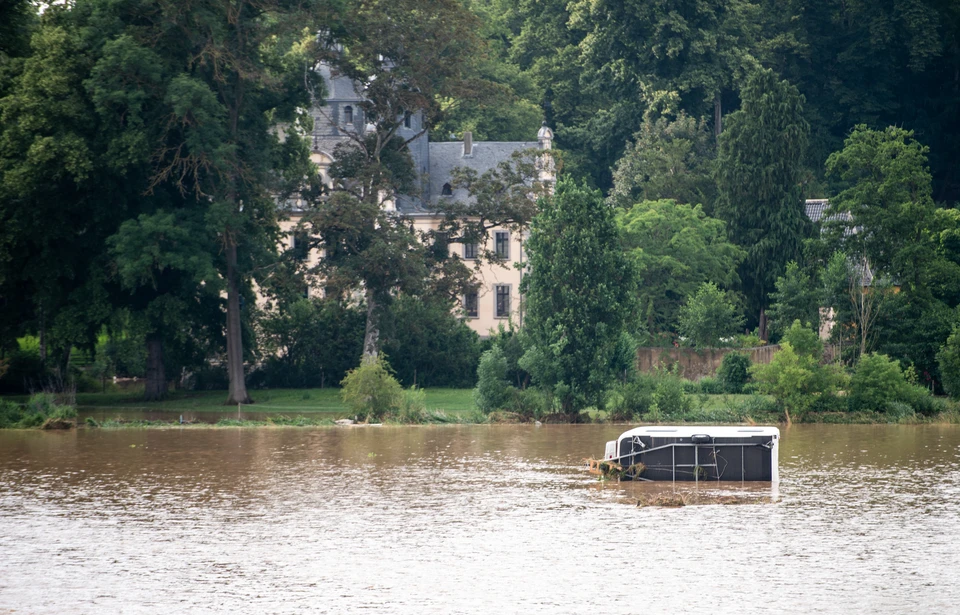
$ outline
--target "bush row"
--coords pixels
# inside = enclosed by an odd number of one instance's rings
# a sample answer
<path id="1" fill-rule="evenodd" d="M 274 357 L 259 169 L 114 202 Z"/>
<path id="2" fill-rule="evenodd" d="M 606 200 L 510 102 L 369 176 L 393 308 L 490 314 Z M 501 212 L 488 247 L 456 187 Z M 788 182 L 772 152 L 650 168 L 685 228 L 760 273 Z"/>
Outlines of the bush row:
<path id="1" fill-rule="evenodd" d="M 906 420 L 917 415 L 932 416 L 944 411 L 947 404 L 916 383 L 911 371 L 904 371 L 896 361 L 879 354 L 864 354 L 850 375 L 839 365 L 822 365 L 822 344 L 815 332 L 795 322 L 783 335 L 783 348 L 768 365 L 752 365 L 746 354 L 732 353 L 725 355 L 716 377 L 706 377 L 695 383 L 681 379 L 676 366 L 646 374 L 627 369 L 618 381 L 611 384 L 595 405 L 611 421 L 648 420 L 718 421 L 767 420 L 803 420 L 809 414 L 879 414 L 893 421 Z M 558 411 L 553 391 L 525 386 L 530 381 L 523 373 L 523 361 L 511 347 L 513 332 L 501 332 L 480 359 L 475 397 L 478 408 L 485 413 L 510 412 L 529 419 L 539 419 Z M 727 399 L 724 408 L 711 407 L 707 395 L 753 394 L 745 400 Z"/>
<path id="2" fill-rule="evenodd" d="M 56 397 L 49 393 L 39 393 L 31 396 L 25 404 L 16 403 L 9 400 L 0 399 L 0 428 L 30 428 L 41 427 L 51 420 L 73 421 L 77 417 L 76 409 L 71 405 L 59 403 Z"/>

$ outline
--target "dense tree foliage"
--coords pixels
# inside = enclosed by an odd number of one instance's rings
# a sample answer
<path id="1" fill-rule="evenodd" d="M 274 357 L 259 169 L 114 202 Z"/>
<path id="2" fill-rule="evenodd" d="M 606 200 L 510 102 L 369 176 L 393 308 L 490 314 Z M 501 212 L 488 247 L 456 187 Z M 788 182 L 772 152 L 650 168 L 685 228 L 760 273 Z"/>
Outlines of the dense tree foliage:
<path id="1" fill-rule="evenodd" d="M 529 79 L 533 87 L 513 90 L 530 103 L 538 104 L 557 133 L 558 144 L 567 151 L 568 168 L 606 189 L 612 185 L 612 171 L 631 135 L 639 131 L 654 91 L 674 92 L 679 96 L 680 108 L 697 120 L 704 118 L 718 134 L 725 126 L 724 115 L 738 108 L 745 79 L 759 65 L 772 68 L 806 97 L 803 113 L 811 128 L 810 146 L 803 159 L 811 198 L 824 189 L 823 161 L 838 148 L 854 126 L 863 123 L 876 127 L 895 125 L 914 131 L 930 146 L 935 200 L 948 203 L 960 200 L 960 171 L 952 163 L 960 146 L 954 137 L 960 127 L 960 9 L 953 3 L 930 0 L 883 0 L 879 2 L 822 1 L 726 0 L 718 2 L 633 1 L 591 2 L 504 0 L 472 0 L 470 4 L 487 25 L 483 35 L 500 50 L 501 74 L 511 73 L 510 84 Z"/>
<path id="2" fill-rule="evenodd" d="M 894 126 L 880 132 L 860 125 L 848 137 L 842 150 L 831 155 L 826 162 L 827 171 L 844 182 L 846 187 L 831 199 L 831 211 L 837 214 L 850 213 L 832 224 L 837 227 L 838 240 L 847 253 L 867 259 L 875 273 L 895 277 L 899 283 L 916 287 L 924 284 L 923 276 L 935 256 L 931 233 L 934 220 L 935 207 L 932 197 L 931 177 L 927 165 L 928 148 L 917 142 L 909 131 Z"/>
<path id="3" fill-rule="evenodd" d="M 281 145 L 273 124 L 290 118 L 310 100 L 301 80 L 307 57 L 294 44 L 305 16 L 305 6 L 277 2 L 236 4 L 214 1 L 193 4 L 87 1 L 49 8 L 33 40 L 33 51 L 1 103 L 5 119 L 2 145 L 4 253 L 11 255 L 0 282 L 21 290 L 8 294 L 25 298 L 12 308 L 34 320 L 36 329 L 66 350 L 94 337 L 115 308 L 122 307 L 144 315 L 152 332 L 153 398 L 163 394 L 162 339 L 196 337 L 184 319 L 201 321 L 206 341 L 220 337 L 205 315 L 219 310 L 219 291 L 225 289 L 227 360 L 231 377 L 230 402 L 249 401 L 244 384 L 241 303 L 256 267 L 268 260 L 276 244 L 276 194 L 283 194 L 284 165 L 299 158 L 281 153 L 298 147 L 294 138 Z"/>
<path id="4" fill-rule="evenodd" d="M 815 281 L 808 272 L 800 267 L 794 260 L 787 264 L 784 274 L 776 279 L 776 290 L 770 294 L 771 303 L 769 313 L 770 329 L 776 334 L 780 334 L 796 320 L 807 326 L 819 327 L 821 300 L 823 294 L 817 286 Z"/>
<path id="5" fill-rule="evenodd" d="M 624 154 L 618 161 L 613 175 L 614 184 L 610 194 L 611 201 L 625 207 L 638 200 L 650 200 L 671 199 L 684 204 L 703 204 L 712 205 L 715 195 L 714 183 L 711 176 L 715 146 L 715 142 L 705 123 L 697 120 L 681 112 L 674 121 L 664 116 L 654 120 L 649 116 L 631 141 L 626 146 Z"/>
<path id="6" fill-rule="evenodd" d="M 497 336 L 507 371 L 492 380 L 512 385 L 511 403 L 549 405 L 554 395 L 566 413 L 600 399 L 616 373 L 627 386 L 631 350 L 644 333 L 669 336 L 720 315 L 787 335 L 794 319 L 816 326 L 820 309 L 830 310 L 845 362 L 882 352 L 900 362 L 902 374 L 933 390 L 954 389 L 960 285 L 960 138 L 960 7 L 941 0 L 777 0 L 539 0 L 79 0 L 63 3 L 10 0 L 0 10 L 0 371 L 67 370 L 82 353 L 103 377 L 121 360 L 103 339 L 144 345 L 145 365 L 148 399 L 160 398 L 173 375 L 217 359 L 229 366 L 230 403 L 248 401 L 243 365 L 260 362 L 257 384 L 336 383 L 350 366 L 343 355 L 387 353 L 402 384 L 471 384 L 479 342 L 456 317 L 456 298 L 476 285 L 476 269 L 499 259 L 487 248 L 469 266 L 450 245 L 484 244 L 495 226 L 524 236 L 546 186 L 545 170 L 568 176 L 533 230 L 523 328 Z M 403 121 L 411 113 L 433 139 L 532 140 L 543 118 L 556 133 L 556 152 L 524 151 L 483 174 L 455 170 L 451 182 L 471 198 L 440 200 L 438 228 L 420 230 L 393 206 L 421 191 Z M 338 149 L 325 186 L 308 156 L 309 107 L 324 100 L 323 73 L 354 80 L 364 121 Z M 294 202 L 303 220 L 297 250 L 322 250 L 322 261 L 278 253 L 280 221 Z M 800 389 L 809 385 L 810 357 L 792 341 L 780 367 Z M 830 198 L 819 237 L 804 216 L 803 198 Z M 720 334 L 696 335 L 698 345 L 719 343 Z M 23 362 L 22 336 L 38 341 Z"/>
<path id="7" fill-rule="evenodd" d="M 653 336 L 668 332 L 676 332 L 680 305 L 697 291 L 701 284 L 711 282 L 729 289 L 738 284 L 737 267 L 743 258 L 744 251 L 728 241 L 724 223 L 705 214 L 700 206 L 678 204 L 671 200 L 641 202 L 616 215 L 621 230 L 623 246 L 634 263 L 638 280 L 637 288 L 640 313 L 648 332 Z"/>

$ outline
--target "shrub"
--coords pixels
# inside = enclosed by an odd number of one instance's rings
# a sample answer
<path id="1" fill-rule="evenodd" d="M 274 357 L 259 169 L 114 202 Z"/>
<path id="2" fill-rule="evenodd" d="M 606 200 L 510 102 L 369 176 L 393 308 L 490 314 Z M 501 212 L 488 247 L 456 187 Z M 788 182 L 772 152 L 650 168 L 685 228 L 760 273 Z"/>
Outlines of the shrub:
<path id="1" fill-rule="evenodd" d="M 403 389 L 397 380 L 390 373 L 388 363 L 379 355 L 376 359 L 364 358 L 360 366 L 348 372 L 342 381 L 341 399 L 358 416 L 364 416 L 367 421 L 378 421 L 387 415 L 398 410 L 403 402 Z"/>
<path id="2" fill-rule="evenodd" d="M 960 328 L 955 327 L 953 331 L 939 351 L 937 355 L 937 360 L 944 389 L 946 393 L 955 399 L 960 398 Z"/>
<path id="3" fill-rule="evenodd" d="M 806 348 L 807 352 L 797 352 L 787 337 L 794 326 L 785 335 L 781 350 L 775 354 L 770 363 L 766 365 L 755 365 L 750 369 L 760 392 L 772 395 L 782 407 L 788 424 L 794 418 L 800 420 L 807 411 L 811 410 L 818 396 L 835 394 L 843 382 L 843 374 L 834 366 L 819 366 L 819 353 L 809 354 L 810 348 Z"/>
<path id="4" fill-rule="evenodd" d="M 684 393 L 690 395 L 703 394 L 708 395 L 723 394 L 722 387 L 717 379 L 712 377 L 706 376 L 697 381 L 686 380 L 682 380 L 682 386 Z"/>
<path id="5" fill-rule="evenodd" d="M 703 377 L 698 384 L 700 393 L 708 395 L 718 395 L 725 392 L 722 382 L 718 378 L 708 377 Z"/>
<path id="6" fill-rule="evenodd" d="M 892 401 L 886 403 L 885 411 L 888 418 L 894 421 L 899 421 L 910 418 L 915 416 L 915 411 L 910 405 L 902 402 Z"/>
<path id="7" fill-rule="evenodd" d="M 717 378 L 721 385 L 724 392 L 735 394 L 743 394 L 744 386 L 749 381 L 751 361 L 748 355 L 736 352 L 731 352 L 724 356 L 720 367 L 717 373 Z"/>
<path id="8" fill-rule="evenodd" d="M 69 419 L 75 418 L 77 415 L 76 409 L 70 405 L 58 404 L 56 396 L 50 393 L 38 393 L 31 396 L 26 405 L 27 412 L 41 414 L 46 418 Z"/>
<path id="9" fill-rule="evenodd" d="M 903 401 L 908 404 L 919 414 L 926 416 L 933 416 L 946 410 L 947 405 L 944 399 L 939 399 L 933 396 L 928 389 L 919 385 L 908 384 Z"/>
<path id="10" fill-rule="evenodd" d="M 882 354 L 870 353 L 862 356 L 851 378 L 848 399 L 850 411 L 858 411 L 862 410 L 884 412 L 888 402 L 906 402 L 916 395 L 906 381 L 898 362 Z"/>
<path id="11" fill-rule="evenodd" d="M 692 403 L 689 397 L 684 393 L 683 382 L 679 376 L 676 367 L 671 370 L 663 370 L 658 374 L 656 387 L 652 395 L 652 405 L 656 415 L 666 418 L 678 418 L 691 409 Z"/>
<path id="12" fill-rule="evenodd" d="M 487 413 L 504 408 L 507 404 L 511 397 L 513 388 L 507 380 L 507 360 L 499 346 L 495 346 L 482 354 L 477 371 L 477 385 L 474 391 L 475 403 L 480 410 Z"/>
<path id="13" fill-rule="evenodd" d="M 737 335 L 735 339 L 735 347 L 747 349 L 759 347 L 767 344 L 764 340 L 760 338 L 759 334 L 755 331 L 750 333 L 742 334 Z"/>
<path id="14" fill-rule="evenodd" d="M 552 399 L 544 392 L 540 388 L 532 387 L 525 389 L 516 389 L 511 386 L 511 407 L 514 412 L 526 419 L 538 419 L 552 412 Z"/>
<path id="15" fill-rule="evenodd" d="M 468 388 L 475 386 L 479 359 L 481 354 L 479 336 L 451 311 L 451 306 L 443 301 L 427 301 L 408 296 L 400 296 L 393 302 L 383 320 L 382 327 L 382 348 L 394 366 L 396 377 L 405 386 Z"/>
<path id="16" fill-rule="evenodd" d="M 519 363 L 525 352 L 524 346 L 526 338 L 519 329 L 515 329 L 511 322 L 507 328 L 502 324 L 498 325 L 497 331 L 492 333 L 491 337 L 487 340 L 488 348 L 499 347 L 507 363 L 507 373 L 506 378 L 511 385 L 520 388 L 525 388 L 530 378 L 529 372 L 520 367 Z"/>
<path id="17" fill-rule="evenodd" d="M 425 400 L 426 395 L 424 390 L 416 387 L 412 387 L 403 391 L 401 405 L 396 419 L 401 423 L 418 424 L 425 422 L 427 417 L 427 412 Z"/>
<path id="18" fill-rule="evenodd" d="M 816 396 L 809 409 L 810 412 L 818 413 L 835 412 L 845 412 L 848 406 L 848 402 L 844 397 L 831 393 Z"/>
<path id="19" fill-rule="evenodd" d="M 39 393 L 30 397 L 27 403 L 22 405 L 6 400 L 0 400 L 0 428 L 27 428 L 38 427 L 51 419 L 63 422 L 64 427 L 77 416 L 76 409 L 70 405 L 58 403 L 56 397 L 49 393 Z"/>
<path id="20" fill-rule="evenodd" d="M 690 340 L 697 348 L 718 347 L 721 343 L 721 338 L 733 338 L 743 325 L 744 320 L 735 306 L 715 284 L 706 281 L 698 289 L 695 295 L 688 297 L 686 304 L 679 309 L 679 332 Z"/>
<path id="21" fill-rule="evenodd" d="M 334 299 L 301 299 L 268 314 L 261 322 L 264 344 L 268 355 L 261 368 L 252 374 L 249 380 L 251 388 L 285 388 L 326 387 L 341 381 L 346 374 L 356 363 L 356 358 L 362 351 L 366 313 L 355 307 L 347 306 Z"/>
<path id="22" fill-rule="evenodd" d="M 611 421 L 629 421 L 648 412 L 653 402 L 653 394 L 656 384 L 653 378 L 638 374 L 632 379 L 625 383 L 617 383 L 606 392 L 604 407 L 607 413 L 607 419 Z"/>
<path id="23" fill-rule="evenodd" d="M 0 428 L 8 428 L 16 426 L 24 417 L 24 409 L 20 404 L 4 399 L 0 399 Z"/>

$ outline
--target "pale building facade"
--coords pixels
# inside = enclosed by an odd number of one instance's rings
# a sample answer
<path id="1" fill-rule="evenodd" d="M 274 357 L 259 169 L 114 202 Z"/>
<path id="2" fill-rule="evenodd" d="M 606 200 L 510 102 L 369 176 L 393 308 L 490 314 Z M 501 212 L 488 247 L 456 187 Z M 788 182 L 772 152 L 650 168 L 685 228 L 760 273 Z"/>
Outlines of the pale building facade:
<path id="1" fill-rule="evenodd" d="M 531 149 L 550 150 L 553 139 L 552 131 L 544 125 L 533 142 L 474 142 L 470 133 L 465 133 L 462 141 L 430 142 L 429 133 L 423 130 L 420 114 L 407 114 L 398 135 L 410 140 L 409 149 L 417 174 L 418 196 L 399 195 L 385 201 L 385 208 L 396 210 L 411 219 L 417 230 L 424 231 L 438 228 L 442 219 L 435 213 L 441 199 L 465 200 L 470 198 L 465 190 L 452 188 L 454 168 L 470 168 L 480 174 L 493 169 L 516 152 Z M 524 249 L 526 230 L 495 228 L 488 233 L 485 245 L 451 244 L 450 251 L 471 266 L 484 251 L 494 252 L 502 259 L 501 263 L 483 263 L 475 272 L 479 290 L 461 297 L 460 307 L 468 325 L 481 336 L 487 336 L 501 325 L 521 325 L 523 318 L 523 300 L 519 290 L 527 259 Z M 318 166 L 325 182 L 330 182 L 326 172 L 333 160 L 335 147 L 366 130 L 361 103 L 363 99 L 349 79 L 331 76 L 329 70 L 321 69 L 327 83 L 328 95 L 323 105 L 311 109 L 315 128 L 310 136 L 312 149 L 311 158 Z M 286 232 L 287 248 L 297 248 L 297 238 L 294 231 L 301 219 L 295 208 L 289 218 L 281 223 L 281 229 Z M 555 177 L 552 164 L 545 164 L 540 172 L 539 181 L 553 183 Z M 315 265 L 322 256 L 314 252 L 303 255 L 310 265 Z M 304 290 L 312 294 L 318 290 Z"/>

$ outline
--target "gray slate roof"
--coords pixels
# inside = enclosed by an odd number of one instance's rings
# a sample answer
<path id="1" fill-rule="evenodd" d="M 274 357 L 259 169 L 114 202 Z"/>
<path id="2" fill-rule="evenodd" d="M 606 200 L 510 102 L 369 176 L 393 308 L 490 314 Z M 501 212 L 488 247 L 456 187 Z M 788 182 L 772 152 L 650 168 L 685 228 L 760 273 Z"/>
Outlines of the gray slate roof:
<path id="1" fill-rule="evenodd" d="M 441 192 L 444 184 L 451 181 L 451 175 L 454 168 L 463 167 L 472 169 L 481 174 L 496 167 L 500 162 L 508 160 L 512 153 L 526 149 L 539 149 L 539 142 L 474 142 L 471 156 L 463 157 L 463 141 L 429 143 L 429 172 L 427 191 L 422 197 L 428 209 L 441 198 Z M 452 198 L 460 200 L 468 197 L 465 189 L 454 190 Z"/>
<path id="2" fill-rule="evenodd" d="M 852 215 L 848 212 L 837 213 L 827 216 L 825 215 L 830 206 L 829 199 L 807 199 L 805 202 L 805 211 L 808 218 L 819 227 L 822 229 L 826 223 L 839 221 L 848 222 L 852 220 Z M 856 231 L 848 228 L 844 230 L 844 236 L 847 236 Z"/>
<path id="3" fill-rule="evenodd" d="M 813 222 L 822 226 L 825 222 L 842 221 L 848 221 L 852 220 L 851 214 L 847 212 L 825 216 L 826 212 L 829 208 L 829 199 L 807 199 L 805 202 L 805 209 L 807 217 Z"/>
<path id="4" fill-rule="evenodd" d="M 319 71 L 324 78 L 327 90 L 325 98 L 326 102 L 343 101 L 341 102 L 358 101 L 362 101 L 363 97 L 356 92 L 353 82 L 348 78 L 341 75 L 333 77 L 330 67 L 324 64 L 320 66 Z"/>

